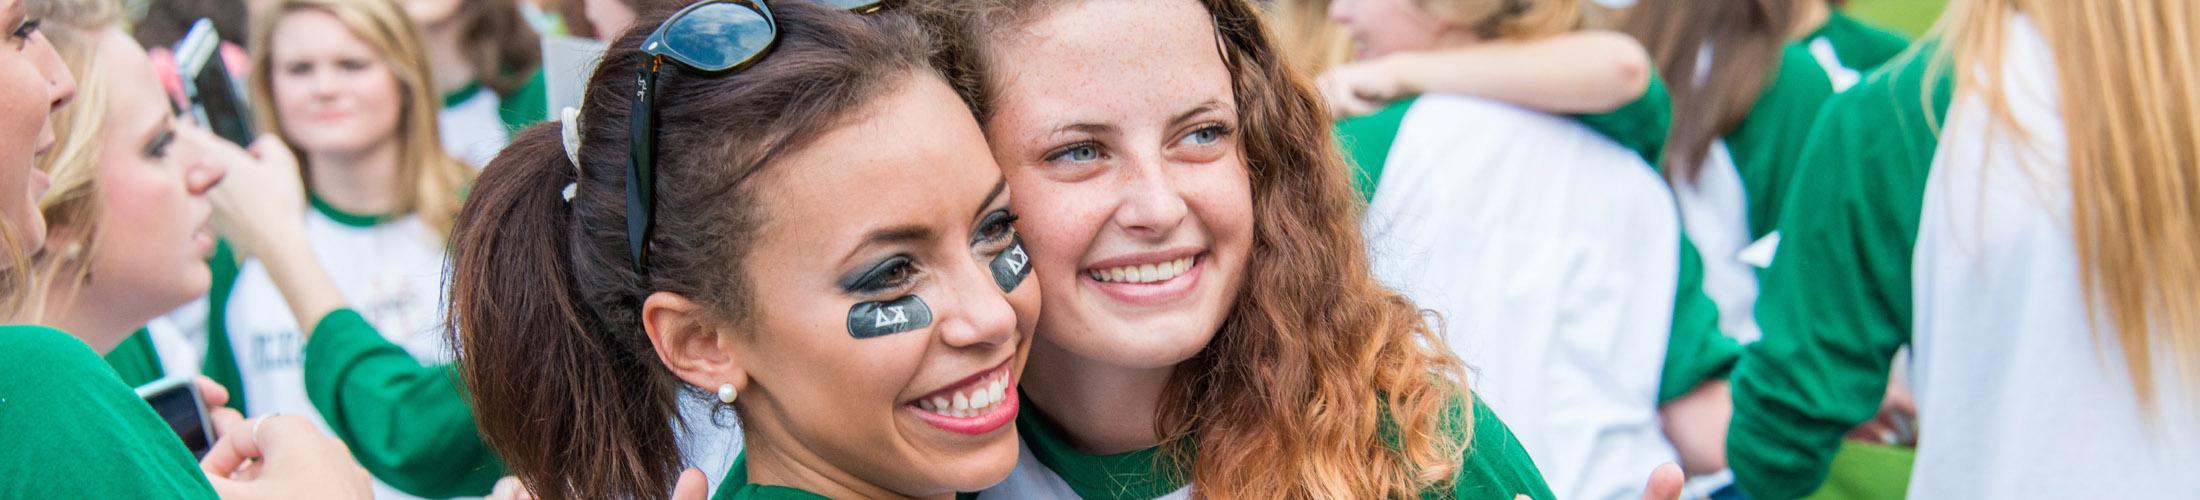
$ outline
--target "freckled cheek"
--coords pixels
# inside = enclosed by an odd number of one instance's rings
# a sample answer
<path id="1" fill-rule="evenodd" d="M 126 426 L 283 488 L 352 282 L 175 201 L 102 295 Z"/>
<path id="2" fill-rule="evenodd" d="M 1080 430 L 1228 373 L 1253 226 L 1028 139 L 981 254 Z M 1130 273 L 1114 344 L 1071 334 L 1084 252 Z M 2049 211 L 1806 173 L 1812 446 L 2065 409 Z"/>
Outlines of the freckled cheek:
<path id="1" fill-rule="evenodd" d="M 1016 194 L 1011 206 L 1020 217 L 1017 227 L 1027 251 L 1031 254 L 1041 281 L 1052 281 L 1074 277 L 1077 265 L 1098 230 L 1107 218 L 1107 204 L 1104 199 L 1093 196 L 1091 188 L 1083 185 L 1042 182 L 1017 183 L 1011 187 Z"/>

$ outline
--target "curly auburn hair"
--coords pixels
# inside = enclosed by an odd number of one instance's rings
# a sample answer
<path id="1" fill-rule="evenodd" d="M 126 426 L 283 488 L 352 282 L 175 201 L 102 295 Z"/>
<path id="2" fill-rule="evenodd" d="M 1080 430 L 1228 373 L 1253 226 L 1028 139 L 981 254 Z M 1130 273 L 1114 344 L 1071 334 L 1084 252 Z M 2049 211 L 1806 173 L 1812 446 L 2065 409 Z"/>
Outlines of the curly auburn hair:
<path id="1" fill-rule="evenodd" d="M 1348 183 L 1348 166 L 1334 143 L 1319 94 L 1285 62 L 1256 6 L 1245 0 L 1199 0 L 1212 18 L 1239 110 L 1255 220 L 1247 277 L 1217 337 L 1194 357 L 1178 365 L 1161 399 L 1156 421 L 1165 463 L 1191 464 L 1185 472 L 1197 495 L 1214 498 L 1404 498 L 1449 485 L 1460 468 L 1472 412 L 1457 411 L 1469 398 L 1463 367 L 1410 300 L 1374 280 L 1357 221 L 1365 208 Z M 935 61 L 985 124 L 993 116 L 989 76 L 1001 61 L 990 59 L 988 47 L 1059 8 L 1066 1 L 968 0 L 909 7 L 943 45 Z"/>

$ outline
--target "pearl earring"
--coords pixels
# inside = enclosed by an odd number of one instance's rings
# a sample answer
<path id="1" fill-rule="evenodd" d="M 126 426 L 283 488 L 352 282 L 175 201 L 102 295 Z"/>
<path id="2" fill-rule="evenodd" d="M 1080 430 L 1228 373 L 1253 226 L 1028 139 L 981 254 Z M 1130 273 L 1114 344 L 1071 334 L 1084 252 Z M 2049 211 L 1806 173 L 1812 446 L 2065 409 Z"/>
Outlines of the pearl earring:
<path id="1" fill-rule="evenodd" d="M 720 401 L 725 404 L 731 404 L 737 399 L 737 393 L 735 387 L 731 384 L 722 384 L 718 389 L 717 396 Z"/>

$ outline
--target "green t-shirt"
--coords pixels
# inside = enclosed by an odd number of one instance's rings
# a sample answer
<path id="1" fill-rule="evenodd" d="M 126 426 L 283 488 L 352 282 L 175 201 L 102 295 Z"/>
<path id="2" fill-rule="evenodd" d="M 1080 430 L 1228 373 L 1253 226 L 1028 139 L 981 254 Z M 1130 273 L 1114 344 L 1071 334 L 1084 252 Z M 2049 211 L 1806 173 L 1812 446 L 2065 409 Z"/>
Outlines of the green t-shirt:
<path id="1" fill-rule="evenodd" d="M 1822 38 L 1830 43 L 1842 66 L 1855 71 L 1867 72 L 1876 68 L 1898 55 L 1909 46 L 1910 41 L 1901 35 L 1866 24 L 1838 10 L 1833 10 L 1824 24 L 1802 39 L 1805 43 Z"/>
<path id="2" fill-rule="evenodd" d="M 515 135 L 519 131 L 548 119 L 548 90 L 544 71 L 538 67 L 532 73 L 526 84 L 509 94 L 499 96 L 499 116 L 510 134 Z"/>
<path id="3" fill-rule="evenodd" d="M 1734 415 L 1726 445 L 1737 482 L 1755 498 L 1796 498 L 1815 490 L 1824 479 L 1845 432 L 1878 413 L 1894 352 L 1911 339 L 1911 262 L 1928 174 L 1938 143 L 1935 123 L 1946 113 L 1951 86 L 1945 78 L 1927 82 L 1928 56 L 1893 60 L 1829 102 L 1813 127 L 1778 225 L 1782 241 L 1771 267 L 1764 272 L 1757 310 L 1763 338 L 1750 346 L 1733 373 Z M 1934 90 L 1930 104 L 1926 99 L 1927 84 Z"/>
<path id="4" fill-rule="evenodd" d="M 1747 115 L 1723 139 L 1743 182 L 1750 238 L 1754 240 L 1766 236 L 1774 227 L 1796 164 L 1800 161 L 1801 146 L 1809 138 L 1810 128 L 1820 109 L 1833 93 L 1832 82 L 1801 44 L 1789 44 L 1783 52 L 1776 72 L 1769 76 L 1767 83 Z"/>
<path id="5" fill-rule="evenodd" d="M 0 366 L 8 367 L 0 378 L 0 433 L 6 444 L 0 446 L 0 498 L 216 498 L 210 484 L 173 430 L 82 341 L 61 331 L 38 326 L 0 326 Z"/>
<path id="6" fill-rule="evenodd" d="M 748 481 L 746 466 L 746 451 L 736 456 L 736 458 L 713 495 L 713 500 L 824 500 L 828 497 L 791 487 L 752 484 Z"/>
<path id="7" fill-rule="evenodd" d="M 1186 487 L 1186 471 L 1163 461 L 1158 447 L 1108 455 L 1089 455 L 1072 448 L 1066 434 L 1040 414 L 1027 401 L 1017 419 L 1017 432 L 1036 459 L 1084 499 L 1141 500 L 1163 497 Z M 1535 499 L 1549 499 L 1553 496 L 1525 449 L 1493 411 L 1476 398 L 1472 402 L 1473 430 L 1460 470 L 1451 486 L 1421 492 L 1422 499 L 1511 500 L 1522 494 Z M 1467 405 L 1451 404 L 1448 422 L 1460 422 Z M 1447 425 L 1446 430 L 1456 438 L 1462 429 Z"/>
<path id="8" fill-rule="evenodd" d="M 165 372 L 148 330 L 141 328 L 128 337 L 105 355 L 104 359 L 115 371 L 126 386 L 138 387 L 165 377 Z"/>

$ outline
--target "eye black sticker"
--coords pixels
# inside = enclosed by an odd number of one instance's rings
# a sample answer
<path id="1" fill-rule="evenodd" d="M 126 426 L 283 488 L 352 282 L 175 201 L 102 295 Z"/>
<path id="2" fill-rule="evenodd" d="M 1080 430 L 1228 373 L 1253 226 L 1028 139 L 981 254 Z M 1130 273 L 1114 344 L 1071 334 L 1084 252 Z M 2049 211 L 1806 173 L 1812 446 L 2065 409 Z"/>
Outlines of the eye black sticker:
<path id="1" fill-rule="evenodd" d="M 1030 273 L 1029 256 L 1021 244 L 1020 235 L 1013 238 L 1010 246 L 990 262 L 990 270 L 997 285 L 1005 292 L 1011 292 L 1024 281 Z"/>
<path id="2" fill-rule="evenodd" d="M 847 326 L 850 334 L 857 339 L 866 339 L 915 330 L 929 326 L 933 318 L 928 306 L 917 296 L 911 295 L 888 301 L 879 301 L 858 303 L 851 308 L 848 318 Z"/>

